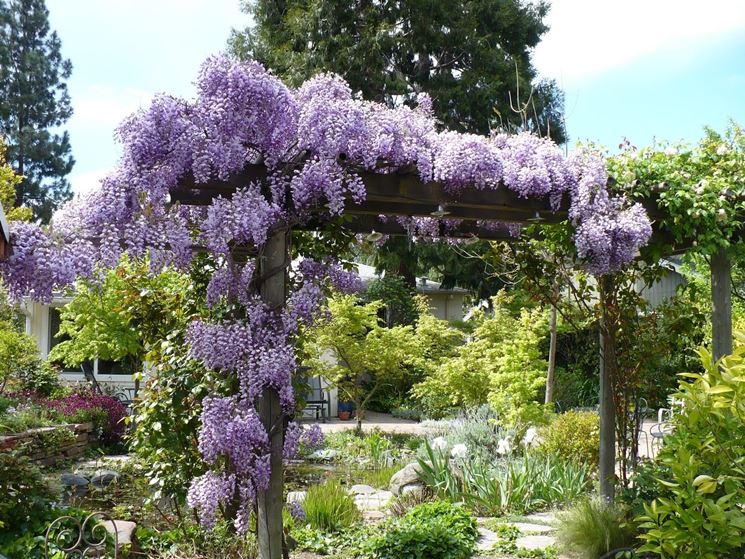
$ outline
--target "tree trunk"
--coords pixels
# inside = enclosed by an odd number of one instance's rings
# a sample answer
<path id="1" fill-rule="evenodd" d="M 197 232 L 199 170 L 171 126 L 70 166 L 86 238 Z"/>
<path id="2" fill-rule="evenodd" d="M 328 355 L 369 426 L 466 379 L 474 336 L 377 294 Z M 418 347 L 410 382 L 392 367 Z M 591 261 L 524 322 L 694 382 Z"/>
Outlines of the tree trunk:
<path id="1" fill-rule="evenodd" d="M 617 321 L 615 315 L 614 281 L 612 276 L 607 275 L 598 279 L 602 317 L 599 325 L 600 335 L 600 358 L 599 362 L 600 382 L 599 405 L 600 427 L 599 479 L 601 497 L 608 502 L 612 502 L 615 496 L 615 413 L 612 383 L 617 370 L 616 347 L 616 341 Z"/>
<path id="2" fill-rule="evenodd" d="M 257 497 L 257 517 L 259 559 L 281 559 L 283 548 L 283 521 L 282 517 L 283 503 L 283 417 L 278 394 L 274 389 L 266 389 L 260 398 L 258 404 L 259 415 L 263 424 L 269 435 L 271 456 L 270 460 L 271 470 L 268 490 L 260 492 Z M 264 303 L 279 310 L 285 303 L 287 286 L 286 277 L 286 268 L 289 250 L 289 231 L 280 231 L 272 234 L 265 245 L 263 258 L 260 263 L 260 273 L 264 280 L 261 286 L 261 297 Z"/>
<path id="3" fill-rule="evenodd" d="M 732 327 L 731 282 L 731 262 L 727 249 L 721 248 L 711 257 L 712 317 L 712 352 L 715 360 L 732 353 L 733 348 Z"/>
<path id="4" fill-rule="evenodd" d="M 556 348 L 557 342 L 557 322 L 559 294 L 559 285 L 556 281 L 553 292 L 550 328 L 550 341 L 548 361 L 548 366 L 545 395 L 545 403 L 548 404 L 553 402 L 555 375 Z"/>

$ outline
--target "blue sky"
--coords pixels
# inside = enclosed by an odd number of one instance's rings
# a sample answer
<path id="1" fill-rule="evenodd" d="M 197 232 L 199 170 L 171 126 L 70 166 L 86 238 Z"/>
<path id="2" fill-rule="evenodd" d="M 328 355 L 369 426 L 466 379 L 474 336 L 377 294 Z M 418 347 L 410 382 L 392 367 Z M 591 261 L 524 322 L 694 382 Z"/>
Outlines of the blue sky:
<path id="1" fill-rule="evenodd" d="M 555 0 L 547 21 L 551 29 L 535 52 L 535 63 L 544 76 L 555 78 L 566 91 L 567 127 L 572 140 L 594 140 L 613 148 L 626 136 L 637 145 L 647 145 L 658 139 L 697 141 L 705 124 L 722 129 L 730 116 L 745 125 L 745 0 L 623 0 Z M 194 79 L 202 59 L 224 49 L 231 27 L 244 28 L 249 18 L 239 10 L 239 0 L 47 0 L 52 28 L 60 34 L 64 56 L 72 59 L 74 70 L 68 84 L 75 112 L 68 124 L 76 163 L 70 179 L 76 193 L 90 189 L 117 161 L 119 151 L 112 132 L 120 120 L 143 105 L 158 91 L 191 97 Z"/>

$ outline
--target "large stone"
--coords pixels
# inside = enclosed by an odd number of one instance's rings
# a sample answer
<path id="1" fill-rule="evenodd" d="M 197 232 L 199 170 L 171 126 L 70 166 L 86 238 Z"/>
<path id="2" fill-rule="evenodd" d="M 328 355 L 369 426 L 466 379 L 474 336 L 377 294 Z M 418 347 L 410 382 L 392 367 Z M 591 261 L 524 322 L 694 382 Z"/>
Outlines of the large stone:
<path id="1" fill-rule="evenodd" d="M 400 488 L 400 495 L 405 495 L 409 493 L 422 493 L 425 487 L 424 484 L 417 482 L 411 483 Z"/>
<path id="2" fill-rule="evenodd" d="M 397 495 L 401 494 L 401 490 L 405 486 L 413 484 L 420 484 L 420 467 L 418 463 L 410 463 L 402 469 L 395 473 L 392 477 L 390 483 L 390 489 L 393 494 Z"/>
<path id="3" fill-rule="evenodd" d="M 518 538 L 515 542 L 515 545 L 519 548 L 524 548 L 530 550 L 541 550 L 551 546 L 555 545 L 556 541 L 554 537 L 546 535 L 529 535 Z"/>
<path id="4" fill-rule="evenodd" d="M 110 520 L 102 522 L 106 529 L 111 535 L 116 535 L 118 549 L 129 545 L 130 550 L 135 552 L 135 531 L 137 526 L 136 522 L 120 520 Z"/>
<path id="5" fill-rule="evenodd" d="M 522 522 L 510 522 L 507 524 L 514 526 L 519 529 L 521 533 L 526 534 L 544 534 L 549 533 L 554 531 L 553 527 L 542 524 L 537 524 Z"/>
<path id="6" fill-rule="evenodd" d="M 63 487 L 66 494 L 70 496 L 79 497 L 86 495 L 88 491 L 89 481 L 87 478 L 73 473 L 64 473 L 60 475 L 60 482 Z"/>
<path id="7" fill-rule="evenodd" d="M 118 472 L 111 470 L 97 470 L 93 475 L 91 479 L 91 484 L 98 488 L 102 488 L 106 487 L 117 480 L 120 475 Z"/>
<path id="8" fill-rule="evenodd" d="M 491 550 L 499 541 L 499 536 L 494 532 L 488 529 L 483 527 L 479 527 L 478 530 L 479 538 L 476 544 L 476 550 L 483 552 L 487 552 Z"/>
<path id="9" fill-rule="evenodd" d="M 355 505 L 362 511 L 368 511 L 381 510 L 387 507 L 394 495 L 389 491 L 376 491 L 375 493 L 369 494 L 360 494 L 355 496 Z"/>
<path id="10" fill-rule="evenodd" d="M 338 450 L 332 449 L 320 449 L 310 454 L 308 458 L 312 460 L 329 461 L 335 459 L 339 454 Z"/>
<path id="11" fill-rule="evenodd" d="M 376 493 L 376 489 L 369 485 L 359 484 L 354 484 L 350 489 L 350 493 L 355 495 L 370 494 Z"/>
<path id="12" fill-rule="evenodd" d="M 378 510 L 369 510 L 365 511 L 362 511 L 363 520 L 370 523 L 374 523 L 379 522 L 385 519 L 387 515 L 383 512 Z"/>

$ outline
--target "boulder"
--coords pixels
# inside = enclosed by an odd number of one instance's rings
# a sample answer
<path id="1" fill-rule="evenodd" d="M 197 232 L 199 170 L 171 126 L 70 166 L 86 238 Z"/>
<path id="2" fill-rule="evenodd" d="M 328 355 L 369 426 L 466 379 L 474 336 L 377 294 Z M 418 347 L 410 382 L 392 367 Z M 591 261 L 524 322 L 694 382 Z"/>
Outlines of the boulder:
<path id="1" fill-rule="evenodd" d="M 401 490 L 405 486 L 413 484 L 421 484 L 420 477 L 420 468 L 418 463 L 410 463 L 402 469 L 395 473 L 392 477 L 390 483 L 390 489 L 393 494 L 397 495 L 401 494 Z"/>
<path id="2" fill-rule="evenodd" d="M 354 484 L 350 489 L 350 493 L 355 495 L 370 494 L 376 493 L 376 489 L 369 485 L 359 484 Z"/>
<path id="3" fill-rule="evenodd" d="M 60 482 L 64 489 L 66 494 L 77 497 L 82 497 L 88 493 L 89 480 L 82 476 L 68 472 L 60 474 Z"/>
<path id="4" fill-rule="evenodd" d="M 416 482 L 414 483 L 406 484 L 400 488 L 400 495 L 405 495 L 409 493 L 423 493 L 425 486 L 420 482 Z"/>
<path id="5" fill-rule="evenodd" d="M 102 521 L 106 529 L 112 535 L 116 534 L 118 549 L 128 545 L 131 551 L 136 551 L 135 531 L 137 526 L 136 522 L 121 520 Z"/>
<path id="6" fill-rule="evenodd" d="M 98 488 L 102 488 L 106 487 L 118 479 L 120 475 L 118 472 L 111 470 L 96 470 L 91 479 L 91 484 Z"/>

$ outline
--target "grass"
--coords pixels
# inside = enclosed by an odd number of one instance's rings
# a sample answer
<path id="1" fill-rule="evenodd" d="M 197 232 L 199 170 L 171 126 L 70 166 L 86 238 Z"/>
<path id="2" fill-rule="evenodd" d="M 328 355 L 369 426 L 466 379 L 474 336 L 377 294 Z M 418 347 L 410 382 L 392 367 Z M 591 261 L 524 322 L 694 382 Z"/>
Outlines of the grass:
<path id="1" fill-rule="evenodd" d="M 614 549 L 634 546 L 635 542 L 635 535 L 633 530 L 624 523 L 623 513 L 615 506 L 606 504 L 597 498 L 585 498 L 580 500 L 564 514 L 559 515 L 559 523 L 557 535 L 557 540 L 564 551 L 582 559 L 596 559 Z"/>
<path id="2" fill-rule="evenodd" d="M 402 467 L 399 465 L 395 465 L 385 466 L 381 468 L 358 470 L 357 474 L 358 478 L 357 483 L 369 485 L 377 489 L 382 489 L 387 490 L 390 484 L 391 477 Z"/>
<path id="3" fill-rule="evenodd" d="M 354 503 L 354 499 L 338 481 L 328 479 L 325 483 L 309 487 L 305 497 L 301 504 L 305 512 L 308 524 L 314 528 L 328 532 L 336 532 L 348 528 L 361 519 L 361 514 Z"/>

